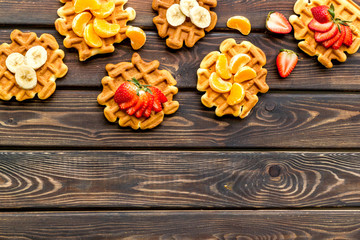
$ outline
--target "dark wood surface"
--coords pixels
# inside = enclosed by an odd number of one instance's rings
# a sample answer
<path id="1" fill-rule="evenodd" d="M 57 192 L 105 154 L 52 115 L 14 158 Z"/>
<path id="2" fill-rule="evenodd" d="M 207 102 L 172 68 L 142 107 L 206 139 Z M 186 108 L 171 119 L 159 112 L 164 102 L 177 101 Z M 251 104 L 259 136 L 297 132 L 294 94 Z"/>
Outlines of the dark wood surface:
<path id="1" fill-rule="evenodd" d="M 155 13 L 151 7 L 151 0 L 130 0 L 127 5 L 136 9 L 137 19 L 129 24 L 146 29 L 148 43 L 138 52 L 146 61 L 159 60 L 162 68 L 170 71 L 178 82 L 179 92 L 174 99 L 180 102 L 180 109 L 172 116 L 166 116 L 164 122 L 153 130 L 135 131 L 107 121 L 95 97 L 102 91 L 100 80 L 106 75 L 105 64 L 130 60 L 133 51 L 128 40 L 116 45 L 114 53 L 94 57 L 85 62 L 79 62 L 77 51 L 63 48 L 63 37 L 53 28 L 57 9 L 63 5 L 57 0 L 0 0 L 0 43 L 10 42 L 9 35 L 13 29 L 53 34 L 66 54 L 64 61 L 70 70 L 65 77 L 57 80 L 57 90 L 46 102 L 35 99 L 22 102 L 0 100 L 0 239 L 360 239 L 360 53 L 349 56 L 346 63 L 335 63 L 333 69 L 327 69 L 299 49 L 292 33 L 284 36 L 277 36 L 265 30 L 265 17 L 270 10 L 280 11 L 288 18 L 292 13 L 295 0 L 261 1 L 219 0 L 215 10 L 219 17 L 217 27 L 191 49 L 172 50 L 166 47 L 164 39 L 159 38 L 152 22 Z M 202 58 L 210 51 L 218 50 L 220 43 L 227 38 L 251 41 L 266 53 L 267 61 L 269 93 L 259 95 L 259 102 L 249 116 L 243 120 L 231 117 L 216 117 L 213 110 L 203 106 L 200 101 L 201 93 L 196 90 L 196 72 Z M 294 49 L 299 55 L 299 63 L 288 78 L 280 79 L 274 62 L 280 48 Z M 241 14 L 251 19 L 252 31 L 248 37 L 226 27 L 227 18 Z"/>

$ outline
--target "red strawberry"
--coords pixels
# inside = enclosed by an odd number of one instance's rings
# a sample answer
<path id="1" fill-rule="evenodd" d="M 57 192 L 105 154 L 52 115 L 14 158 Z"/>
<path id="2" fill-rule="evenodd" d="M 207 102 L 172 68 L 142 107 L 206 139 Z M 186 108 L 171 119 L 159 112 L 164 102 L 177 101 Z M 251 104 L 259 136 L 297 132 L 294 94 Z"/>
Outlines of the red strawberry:
<path id="1" fill-rule="evenodd" d="M 152 97 L 151 93 L 147 92 L 145 92 L 143 99 L 143 105 L 136 111 L 135 115 L 138 119 L 139 118 L 143 116 L 143 114 L 148 107 L 148 106 L 150 102 L 150 98 Z"/>
<path id="2" fill-rule="evenodd" d="M 129 81 L 127 81 L 122 84 L 121 84 L 115 93 L 114 97 L 114 101 L 118 104 L 119 104 L 130 101 L 136 94 L 136 89 L 137 89 L 136 85 Z"/>
<path id="3" fill-rule="evenodd" d="M 314 18 L 320 23 L 326 23 L 332 21 L 332 17 L 329 11 L 329 7 L 325 5 L 321 5 L 316 7 L 311 8 L 311 12 L 312 12 Z"/>
<path id="4" fill-rule="evenodd" d="M 344 25 L 340 25 L 340 30 L 342 32 L 337 35 L 341 34 L 340 35 L 339 39 L 331 46 L 331 47 L 336 50 L 340 48 L 343 43 L 346 33 L 345 27 Z"/>
<path id="5" fill-rule="evenodd" d="M 333 22 L 321 23 L 319 23 L 319 22 L 315 20 L 317 19 L 312 19 L 308 25 L 309 29 L 315 32 L 315 31 L 318 32 L 326 32 L 330 30 L 334 24 Z"/>
<path id="6" fill-rule="evenodd" d="M 298 61 L 298 55 L 294 52 L 290 50 L 285 49 L 281 49 L 279 54 L 278 54 L 276 62 L 279 74 L 280 74 L 280 76 L 284 78 L 288 76 L 292 71 L 296 65 Z"/>
<path id="7" fill-rule="evenodd" d="M 337 24 L 334 24 L 332 28 L 328 31 L 323 33 L 317 32 L 316 31 L 314 36 L 316 41 L 318 42 L 322 42 L 332 38 L 338 33 L 338 29 Z"/>
<path id="8" fill-rule="evenodd" d="M 330 48 L 334 43 L 338 41 L 341 36 L 341 34 L 338 30 L 338 33 L 333 37 L 329 39 L 322 42 L 322 45 L 326 48 Z"/>
<path id="9" fill-rule="evenodd" d="M 154 95 L 147 92 L 148 96 L 148 100 L 149 102 L 147 107 L 143 114 L 143 116 L 147 118 L 150 117 L 152 109 L 153 109 L 154 101 Z"/>
<path id="10" fill-rule="evenodd" d="M 130 101 L 119 104 L 119 106 L 121 110 L 125 110 L 137 104 L 138 100 L 139 100 L 139 96 L 135 94 L 133 98 Z"/>
<path id="11" fill-rule="evenodd" d="M 270 31 L 275 33 L 284 34 L 289 33 L 292 31 L 292 27 L 284 15 L 278 12 L 269 12 L 266 22 L 266 28 Z"/>
<path id="12" fill-rule="evenodd" d="M 345 37 L 343 41 L 343 44 L 349 47 L 350 46 L 351 46 L 353 41 L 352 36 L 353 38 L 352 33 L 352 32 L 349 26 L 345 26 Z"/>
<path id="13" fill-rule="evenodd" d="M 136 104 L 136 105 L 133 106 L 127 109 L 126 111 L 129 115 L 133 115 L 143 106 L 145 98 L 146 98 L 146 92 L 142 90 L 140 91 L 139 92 L 139 99 Z"/>
<path id="14" fill-rule="evenodd" d="M 152 92 L 154 97 L 154 101 L 153 108 L 155 112 L 159 112 L 162 111 L 162 105 L 160 104 L 167 102 L 167 99 L 165 95 L 156 87 L 152 87 L 150 88 Z"/>

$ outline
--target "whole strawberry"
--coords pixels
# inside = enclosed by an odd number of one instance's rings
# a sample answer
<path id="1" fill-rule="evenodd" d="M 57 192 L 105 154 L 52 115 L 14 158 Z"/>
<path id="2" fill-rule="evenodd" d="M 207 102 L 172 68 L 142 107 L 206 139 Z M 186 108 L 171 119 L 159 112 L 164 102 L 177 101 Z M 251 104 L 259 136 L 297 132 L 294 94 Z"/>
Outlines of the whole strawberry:
<path id="1" fill-rule="evenodd" d="M 120 105 L 122 103 L 130 101 L 134 96 L 136 93 L 137 86 L 132 82 L 131 81 L 127 81 L 120 85 L 120 86 L 115 93 L 114 97 L 114 101 L 118 104 Z"/>
<path id="2" fill-rule="evenodd" d="M 311 12 L 312 12 L 314 18 L 320 23 L 326 23 L 332 21 L 332 19 L 331 15 L 329 11 L 329 7 L 325 5 L 321 5 L 316 7 L 311 8 Z"/>

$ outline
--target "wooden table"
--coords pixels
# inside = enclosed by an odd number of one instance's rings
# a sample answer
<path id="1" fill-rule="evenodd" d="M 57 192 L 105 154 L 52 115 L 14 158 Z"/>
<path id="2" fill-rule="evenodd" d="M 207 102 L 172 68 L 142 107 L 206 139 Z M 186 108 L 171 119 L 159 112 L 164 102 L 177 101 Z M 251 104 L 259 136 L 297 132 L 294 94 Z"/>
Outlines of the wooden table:
<path id="1" fill-rule="evenodd" d="M 135 131 L 107 121 L 96 98 L 102 89 L 100 81 L 106 74 L 105 64 L 130 60 L 133 51 L 128 40 L 116 45 L 116 52 L 96 57 L 80 63 L 75 49 L 65 49 L 62 44 L 63 39 L 54 28 L 57 9 L 63 5 L 58 0 L 0 0 L 0 42 L 10 42 L 9 36 L 13 29 L 53 34 L 66 53 L 65 62 L 70 69 L 65 78 L 57 80 L 57 90 L 46 102 L 37 99 L 21 102 L 0 100 L 0 239 L 310 239 L 360 239 L 360 53 L 349 56 L 346 63 L 335 63 L 333 69 L 326 69 L 313 58 L 301 52 L 292 34 L 277 36 L 266 31 L 264 26 L 267 13 L 272 10 L 281 11 L 287 18 L 293 13 L 292 8 L 295 0 L 242 1 L 238 0 L 219 0 L 215 10 L 219 17 L 216 29 L 208 34 L 191 49 L 172 50 L 166 47 L 164 39 L 159 38 L 152 21 L 155 14 L 151 7 L 151 0 L 131 0 L 126 6 L 136 8 L 137 18 L 130 24 L 145 29 L 148 37 L 147 43 L 139 52 L 147 62 L 158 58 L 162 68 L 171 72 L 178 81 L 179 92 L 175 99 L 180 102 L 180 108 L 174 115 L 167 116 L 161 126 L 149 131 Z M 271 90 L 266 94 L 261 94 L 259 102 L 247 118 L 216 117 L 213 110 L 203 106 L 200 101 L 201 93 L 196 90 L 196 71 L 202 58 L 209 52 L 217 49 L 223 40 L 231 37 L 239 41 L 248 40 L 262 49 L 267 54 L 268 83 Z M 274 62 L 280 48 L 292 49 L 299 53 L 299 63 L 289 78 L 280 79 Z M 227 18 L 241 14 L 251 19 L 252 31 L 248 37 L 226 27 Z"/>

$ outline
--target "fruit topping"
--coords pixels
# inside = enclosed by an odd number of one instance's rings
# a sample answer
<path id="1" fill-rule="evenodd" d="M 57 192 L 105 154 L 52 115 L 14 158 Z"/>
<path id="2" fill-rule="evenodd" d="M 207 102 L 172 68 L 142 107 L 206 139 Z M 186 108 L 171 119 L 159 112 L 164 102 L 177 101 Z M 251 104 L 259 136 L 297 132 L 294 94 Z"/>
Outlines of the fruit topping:
<path id="1" fill-rule="evenodd" d="M 75 12 L 75 13 L 79 13 L 84 11 L 87 10 L 97 10 L 101 8 L 101 4 L 99 0 L 75 0 L 74 4 Z"/>
<path id="2" fill-rule="evenodd" d="M 345 45 L 349 47 L 349 45 L 350 47 L 353 41 L 352 36 L 352 32 L 349 26 L 345 26 L 345 37 L 343 43 Z"/>
<path id="3" fill-rule="evenodd" d="M 144 31 L 140 28 L 139 27 L 135 27 L 129 26 L 126 31 L 126 35 L 131 41 L 131 45 L 134 50 L 138 50 L 139 49 L 145 44 L 146 40 L 146 35 Z"/>
<path id="4" fill-rule="evenodd" d="M 317 19 L 312 19 L 308 25 L 309 29 L 315 32 L 315 31 L 320 32 L 326 32 L 330 30 L 333 27 L 334 23 L 332 21 L 324 23 L 321 23 L 316 20 Z"/>
<path id="5" fill-rule="evenodd" d="M 32 67 L 27 65 L 23 65 L 23 66 L 16 68 L 15 75 L 15 79 L 17 84 L 22 88 L 27 90 L 30 89 L 34 88 L 37 84 L 37 76 L 35 71 Z"/>
<path id="6" fill-rule="evenodd" d="M 236 73 L 234 77 L 234 81 L 240 83 L 245 81 L 250 80 L 256 77 L 257 75 L 256 71 L 252 68 L 248 66 L 243 66 L 245 67 L 240 68 L 237 73 Z"/>
<path id="7" fill-rule="evenodd" d="M 77 36 L 82 37 L 84 36 L 84 31 L 86 26 L 90 20 L 91 20 L 92 16 L 89 12 L 82 12 L 74 17 L 72 24 L 72 29 Z"/>
<path id="8" fill-rule="evenodd" d="M 24 55 L 23 55 L 19 53 L 11 53 L 6 59 L 5 63 L 7 68 L 10 72 L 15 73 L 17 68 L 22 66 L 25 65 L 25 59 Z"/>
<path id="9" fill-rule="evenodd" d="M 224 54 L 220 54 L 216 63 L 216 72 L 220 78 L 221 77 L 223 79 L 229 79 L 233 76 L 232 75 L 228 66 L 228 62 L 227 58 Z"/>
<path id="10" fill-rule="evenodd" d="M 232 83 L 227 81 L 225 81 L 220 77 L 218 76 L 216 72 L 213 72 L 210 76 L 209 80 L 209 84 L 212 90 L 219 93 L 225 93 L 230 91 L 232 87 Z"/>
<path id="11" fill-rule="evenodd" d="M 104 38 L 108 38 L 116 35 L 120 30 L 120 25 L 115 23 L 113 24 L 103 19 L 97 18 L 96 17 L 93 24 L 94 30 L 99 37 Z"/>
<path id="12" fill-rule="evenodd" d="M 292 31 L 292 27 L 284 15 L 278 12 L 269 12 L 266 22 L 266 28 L 270 31 L 275 33 L 284 34 L 290 33 Z"/>
<path id="13" fill-rule="evenodd" d="M 190 11 L 190 18 L 193 24 L 198 27 L 201 28 L 206 28 L 209 26 L 210 26 L 211 21 L 211 17 L 210 13 L 206 8 L 199 6 L 195 7 L 193 7 Z"/>
<path id="14" fill-rule="evenodd" d="M 100 9 L 95 10 L 91 10 L 92 15 L 93 15 L 97 18 L 102 18 L 102 19 L 106 18 L 112 14 L 115 9 L 115 1 L 113 0 L 112 0 L 105 2 L 101 3 L 101 5 Z"/>
<path id="15" fill-rule="evenodd" d="M 337 35 L 338 31 L 339 33 L 338 27 L 335 23 L 332 28 L 328 31 L 323 33 L 319 32 L 315 32 L 314 36 L 316 41 L 318 42 L 322 42 L 326 40 L 330 39 Z"/>
<path id="16" fill-rule="evenodd" d="M 321 6 L 313 7 L 311 10 L 312 13 L 314 18 L 315 19 L 320 23 L 326 23 L 332 21 L 332 19 L 331 15 L 329 11 L 329 7 L 325 5 L 319 5 Z"/>
<path id="17" fill-rule="evenodd" d="M 234 29 L 235 29 L 239 30 L 241 34 L 246 35 L 248 35 L 249 34 L 251 30 L 251 26 L 250 22 L 246 17 L 240 16 L 236 16 L 229 18 L 227 22 L 227 27 Z"/>
<path id="18" fill-rule="evenodd" d="M 155 112 L 159 112 L 162 111 L 162 105 L 160 104 L 167 102 L 167 99 L 165 95 L 156 87 L 150 87 L 151 92 L 152 91 L 154 99 L 153 108 L 152 108 Z"/>
<path id="19" fill-rule="evenodd" d="M 230 105 L 235 105 L 239 103 L 244 100 L 245 95 L 245 91 L 243 87 L 243 86 L 238 83 L 234 83 L 232 86 L 230 93 L 230 94 L 227 99 L 227 103 Z"/>
<path id="20" fill-rule="evenodd" d="M 168 8 L 166 14 L 166 18 L 169 24 L 174 27 L 179 26 L 185 22 L 186 18 L 186 17 L 182 12 L 179 4 L 174 4 Z"/>
<path id="21" fill-rule="evenodd" d="M 336 50 L 340 48 L 343 43 L 345 36 L 346 32 L 345 30 L 345 26 L 341 25 L 340 26 L 340 32 L 337 34 L 340 35 L 336 42 L 331 46 L 332 48 Z"/>
<path id="22" fill-rule="evenodd" d="M 327 40 L 322 42 L 322 44 L 325 48 L 329 48 L 340 38 L 341 34 L 339 31 L 338 31 L 336 35 L 333 37 Z"/>
<path id="23" fill-rule="evenodd" d="M 278 70 L 279 73 L 281 77 L 286 78 L 292 72 L 296 65 L 298 61 L 298 55 L 294 52 L 290 50 L 285 49 L 281 49 L 280 52 L 277 57 L 276 62 Z"/>
<path id="24" fill-rule="evenodd" d="M 84 40 L 87 45 L 91 47 L 98 48 L 100 48 L 103 44 L 102 40 L 96 33 L 93 26 L 93 23 L 91 23 L 87 25 L 84 31 Z"/>
<path id="25" fill-rule="evenodd" d="M 46 63 L 47 59 L 47 52 L 45 48 L 41 46 L 34 46 L 27 51 L 25 55 L 25 63 L 31 67 L 35 70 L 39 69 L 41 67 Z"/>
<path id="26" fill-rule="evenodd" d="M 232 57 L 232 59 L 230 61 L 230 65 L 229 65 L 231 73 L 234 74 L 236 74 L 240 68 L 244 66 L 248 63 L 250 62 L 251 58 L 246 54 L 241 53 Z"/>
<path id="27" fill-rule="evenodd" d="M 182 12 L 185 16 L 190 17 L 190 12 L 192 8 L 199 6 L 199 2 L 198 4 L 197 0 L 180 0 L 180 8 Z"/>

